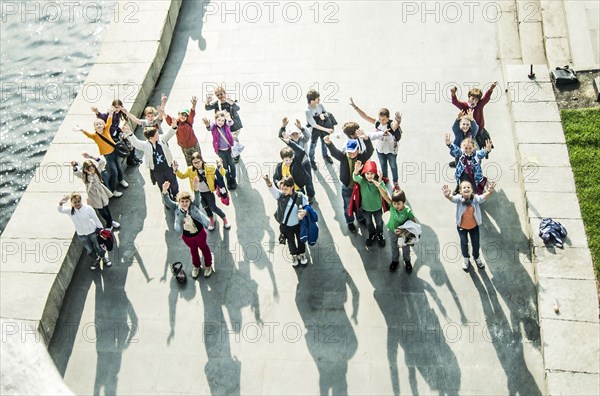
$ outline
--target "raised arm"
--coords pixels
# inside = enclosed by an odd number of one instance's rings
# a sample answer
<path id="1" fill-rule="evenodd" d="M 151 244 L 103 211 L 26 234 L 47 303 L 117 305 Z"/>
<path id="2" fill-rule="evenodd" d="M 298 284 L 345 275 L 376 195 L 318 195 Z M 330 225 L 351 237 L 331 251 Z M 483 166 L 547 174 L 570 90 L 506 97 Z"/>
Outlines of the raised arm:
<path id="1" fill-rule="evenodd" d="M 349 98 L 350 104 L 358 114 L 358 115 L 366 121 L 372 124 L 376 124 L 376 119 L 367 115 L 366 113 L 355 104 L 352 97 Z"/>

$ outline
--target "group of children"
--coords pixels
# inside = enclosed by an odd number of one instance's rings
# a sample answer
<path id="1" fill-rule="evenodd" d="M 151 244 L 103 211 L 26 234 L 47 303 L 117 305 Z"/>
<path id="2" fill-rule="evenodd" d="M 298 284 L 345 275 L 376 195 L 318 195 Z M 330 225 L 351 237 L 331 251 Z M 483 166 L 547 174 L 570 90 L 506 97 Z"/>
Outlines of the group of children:
<path id="1" fill-rule="evenodd" d="M 190 250 L 193 266 L 192 277 L 198 277 L 201 269 L 200 250 L 204 258 L 205 278 L 212 274 L 214 267 L 205 229 L 215 230 L 215 214 L 221 218 L 225 229 L 232 227 L 225 214 L 217 205 L 214 193 L 218 193 L 222 202 L 228 203 L 227 189 L 236 189 L 236 165 L 240 156 L 233 156 L 233 149 L 243 128 L 237 102 L 229 99 L 221 86 L 214 90 L 217 100 L 207 97 L 205 109 L 215 111 L 214 121 L 202 119 L 212 139 L 213 149 L 218 158 L 214 166 L 205 161 L 193 127 L 197 98 L 191 97 L 191 108 L 180 109 L 176 118 L 164 114 L 167 98 L 163 95 L 158 108 L 148 107 L 144 110 L 144 119 L 139 119 L 127 111 L 119 100 L 114 100 L 110 110 L 105 115 L 92 107 L 97 116 L 93 133 L 76 128 L 96 143 L 100 154 L 97 158 L 85 153 L 83 165 L 73 160 L 73 170 L 85 183 L 89 206 L 81 202 L 81 195 L 76 193 L 62 199 L 58 211 L 69 214 L 89 256 L 93 258 L 92 271 L 103 259 L 106 267 L 111 262 L 94 236 L 103 226 L 93 210 L 97 209 L 109 229 L 121 226 L 111 218 L 109 199 L 123 195 L 116 186 L 128 187 L 122 172 L 118 144 L 125 142 L 143 153 L 143 160 L 138 160 L 133 149 L 127 156 L 127 163 L 134 166 L 143 161 L 150 172 L 152 182 L 160 188 L 165 206 L 173 210 L 175 215 L 174 227 Z M 410 248 L 419 238 L 421 230 L 414 214 L 406 202 L 406 193 L 399 187 L 397 162 L 398 144 L 402 136 L 401 114 L 396 112 L 392 120 L 389 109 L 381 108 L 376 118 L 368 115 L 350 98 L 350 104 L 361 118 L 374 126 L 366 134 L 355 121 L 343 123 L 342 130 L 348 139 L 340 150 L 332 143 L 330 137 L 337 124 L 336 118 L 323 107 L 317 90 L 307 92 L 306 127 L 297 119 L 288 132 L 289 120 L 283 117 L 278 136 L 285 145 L 280 150 L 281 162 L 276 166 L 272 181 L 267 174 L 264 179 L 277 205 L 275 217 L 280 225 L 280 243 L 287 243 L 295 265 L 308 263 L 304 238 L 300 235 L 301 225 L 308 213 L 314 214 L 315 192 L 312 173 L 319 169 L 315 160 L 316 146 L 320 140 L 323 160 L 332 165 L 334 159 L 339 162 L 339 176 L 345 220 L 350 232 L 357 233 L 355 219 L 369 230 L 365 245 L 385 247 L 383 213 L 390 210 L 386 227 L 392 252 L 391 272 L 399 267 L 401 246 L 405 270 L 411 272 Z M 462 109 L 452 128 L 454 135 L 446 134 L 445 141 L 453 158 L 457 187 L 453 193 L 447 185 L 443 189 L 444 196 L 456 204 L 456 222 L 461 244 L 464 271 L 469 270 L 468 236 L 471 240 L 473 258 L 479 268 L 485 267 L 479 256 L 479 226 L 481 222 L 480 204 L 494 191 L 494 182 L 487 183 L 481 168 L 481 161 L 488 156 L 493 146 L 488 132 L 484 129 L 483 108 L 489 100 L 496 83 L 483 96 L 478 88 L 470 90 L 467 103 L 458 101 L 455 87 L 451 91 L 453 104 Z M 175 135 L 188 167 L 181 171 L 168 142 Z M 123 121 L 130 121 L 143 127 L 144 141 L 134 136 L 128 123 Z M 189 180 L 193 194 L 179 190 L 177 178 Z M 381 169 L 370 158 L 376 150 Z M 63 209 L 63 204 L 70 199 L 71 209 Z M 164 118 L 168 123 L 165 133 L 161 126 Z M 391 172 L 391 184 L 389 189 L 388 165 Z"/>

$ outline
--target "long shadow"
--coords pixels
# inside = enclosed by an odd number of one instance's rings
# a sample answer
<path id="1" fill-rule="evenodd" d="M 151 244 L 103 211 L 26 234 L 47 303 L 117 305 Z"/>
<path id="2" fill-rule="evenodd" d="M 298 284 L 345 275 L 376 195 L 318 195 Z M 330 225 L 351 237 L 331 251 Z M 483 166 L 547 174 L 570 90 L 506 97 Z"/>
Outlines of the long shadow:
<path id="1" fill-rule="evenodd" d="M 236 261 L 254 265 L 260 270 L 267 269 L 273 288 L 273 296 L 276 302 L 279 297 L 279 292 L 271 258 L 274 254 L 274 243 L 276 236 L 271 227 L 269 227 L 270 217 L 267 216 L 263 198 L 260 193 L 255 187 L 266 189 L 263 179 L 258 174 L 258 180 L 250 180 L 250 176 L 246 172 L 243 160 L 239 160 L 238 173 L 239 187 L 231 193 L 231 205 L 235 205 L 235 222 L 230 231 L 223 231 L 227 233 L 235 230 L 238 242 L 233 248 L 232 252 Z M 266 234 L 268 242 L 263 243 Z M 227 244 L 227 251 L 231 250 Z M 243 266 L 239 266 L 242 271 Z"/>
<path id="2" fill-rule="evenodd" d="M 311 249 L 312 262 L 304 268 L 300 267 L 296 268 L 298 279 L 295 299 L 297 307 L 306 329 L 305 340 L 319 372 L 319 386 L 321 395 L 329 395 L 348 394 L 347 374 L 348 368 L 348 362 L 356 352 L 358 344 L 354 329 L 345 310 L 344 305 L 348 298 L 347 288 L 351 290 L 352 308 L 351 318 L 356 324 L 359 301 L 359 291 L 350 275 L 345 269 L 337 252 L 338 250 L 324 222 L 320 222 L 320 233 L 318 249 Z"/>
<path id="3" fill-rule="evenodd" d="M 82 333 L 79 330 L 85 306 L 87 295 L 96 275 L 89 270 L 90 260 L 84 252 L 79 259 L 69 286 L 66 291 L 57 321 L 53 336 L 48 345 L 48 351 L 59 373 L 64 377 L 68 363 L 70 358 L 76 341 L 82 342 L 76 338 Z"/>
<path id="4" fill-rule="evenodd" d="M 113 277 L 101 273 L 93 279 L 96 286 L 95 296 L 96 300 L 95 324 L 96 336 L 95 342 L 97 354 L 96 376 L 93 395 L 116 395 L 123 351 L 133 342 L 137 342 L 135 335 L 138 329 L 138 319 L 134 309 L 122 285 L 109 285 Z"/>
<path id="5" fill-rule="evenodd" d="M 174 231 L 174 220 L 175 216 L 173 211 L 163 206 L 168 228 L 164 233 L 164 237 L 167 248 L 167 253 L 164 265 L 163 274 L 161 278 L 161 282 L 166 282 L 167 273 L 170 273 L 171 264 L 181 260 L 189 280 L 192 281 L 191 274 L 193 267 L 191 264 L 191 257 L 189 253 L 189 249 L 182 241 L 181 237 Z M 177 304 L 181 296 L 188 301 L 193 299 L 196 293 L 196 286 L 185 284 L 186 285 L 179 284 L 174 276 L 171 276 L 169 285 L 170 289 L 168 300 L 169 308 L 169 317 L 170 331 L 167 337 L 167 344 L 169 346 L 175 335 Z"/>
<path id="6" fill-rule="evenodd" d="M 99 267 L 94 271 L 89 270 L 89 259 L 83 254 L 66 293 L 57 323 L 57 330 L 49 346 L 50 353 L 59 371 L 64 375 L 75 344 L 83 342 L 92 342 L 96 343 L 97 359 L 97 368 L 94 389 L 94 393 L 115 394 L 118 383 L 118 374 L 120 370 L 122 349 L 126 348 L 137 330 L 137 316 L 124 290 L 128 272 L 134 260 L 138 262 L 141 271 L 149 281 L 144 265 L 135 245 L 135 240 L 142 228 L 147 212 L 145 196 L 143 190 L 144 180 L 137 170 L 129 171 L 126 178 L 130 183 L 130 187 L 119 201 L 111 201 L 111 211 L 116 219 L 124 225 L 115 233 L 115 245 L 109 256 L 113 264 L 110 268 Z M 87 295 L 92 281 L 96 286 L 94 323 L 82 323 Z M 82 339 L 76 339 L 78 334 L 82 334 Z"/>
<path id="7" fill-rule="evenodd" d="M 182 2 L 179 13 L 168 54 L 155 88 L 151 96 L 149 101 L 152 106 L 160 103 L 161 98 L 160 96 L 162 92 L 169 96 L 180 69 L 184 61 L 190 40 L 197 42 L 197 51 L 205 51 L 207 43 L 202 36 L 203 23 L 208 1 L 203 1 L 187 0 Z M 199 96 L 200 103 L 204 98 Z"/>
<path id="8" fill-rule="evenodd" d="M 541 344 L 536 297 L 536 287 L 520 259 L 531 261 L 531 253 L 528 239 L 522 230 L 517 209 L 514 203 L 510 201 L 501 189 L 482 205 L 482 211 L 484 227 L 481 231 L 481 251 L 487 265 L 486 270 L 479 272 L 483 285 L 472 275 L 475 285 L 478 289 L 486 315 L 488 330 L 500 362 L 507 375 L 510 394 L 542 394 L 539 385 L 527 366 L 524 356 L 523 343 L 529 343 L 540 351 Z M 509 317 L 506 316 L 500 306 L 498 295 L 509 310 Z"/>
<path id="9" fill-rule="evenodd" d="M 375 247 L 368 250 L 360 245 L 357 250 L 361 256 L 366 273 L 374 289 L 374 297 L 387 323 L 387 342 L 388 360 L 393 393 L 396 395 L 408 393 L 408 391 L 401 391 L 399 371 L 399 365 L 397 361 L 398 347 L 403 348 L 411 394 L 417 395 L 419 391 L 416 373 L 419 372 L 431 390 L 444 394 L 455 395 L 460 388 L 461 372 L 457 359 L 442 333 L 442 325 L 434 310 L 429 303 L 430 298 L 445 317 L 446 311 L 434 287 L 414 274 L 408 275 L 401 270 L 391 275 L 386 264 L 390 262 L 387 243 L 385 248 Z M 418 270 L 417 264 L 425 259 L 421 258 L 415 262 L 415 270 Z M 428 243 L 422 237 L 421 243 Z"/>

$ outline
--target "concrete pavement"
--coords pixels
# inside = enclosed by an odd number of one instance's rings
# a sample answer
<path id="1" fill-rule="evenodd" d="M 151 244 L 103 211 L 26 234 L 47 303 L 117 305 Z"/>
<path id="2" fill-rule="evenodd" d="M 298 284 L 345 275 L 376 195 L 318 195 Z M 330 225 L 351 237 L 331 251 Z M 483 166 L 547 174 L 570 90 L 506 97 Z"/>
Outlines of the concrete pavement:
<path id="1" fill-rule="evenodd" d="M 268 6 L 257 2 L 262 18 L 246 3 L 233 3 L 226 13 L 221 3 L 183 2 L 168 59 L 149 103 L 158 103 L 161 91 L 169 96 L 167 111 L 174 115 L 194 94 L 202 98 L 216 84 L 224 83 L 240 102 L 245 129 L 240 138 L 246 147 L 240 167 L 240 183 L 226 212 L 235 225 L 228 231 L 219 226 L 210 236 L 218 271 L 211 277 L 179 287 L 168 272 L 169 263 L 179 259 L 191 270 L 187 249 L 171 229 L 172 219 L 164 212 L 157 188 L 150 184 L 147 168 L 128 169 L 129 188 L 113 207 L 122 226 L 112 268 L 92 273 L 80 262 L 63 303 L 57 328 L 49 349 L 67 384 L 78 394 L 98 393 L 143 394 L 298 394 L 517 393 L 546 394 L 535 288 L 523 201 L 508 104 L 498 51 L 495 22 L 480 14 L 472 24 L 466 19 L 452 22 L 442 7 L 438 17 L 419 8 L 421 3 L 385 2 L 376 7 L 366 2 L 310 3 L 283 3 L 273 9 L 270 20 Z M 319 86 L 325 106 L 341 121 L 355 120 L 367 127 L 346 103 L 349 95 L 371 115 L 383 106 L 402 111 L 404 136 L 400 144 L 401 183 L 425 231 L 421 244 L 413 253 L 414 273 L 389 273 L 390 248 L 365 249 L 363 235 L 348 235 L 342 216 L 337 167 L 320 164 L 316 184 L 321 236 L 307 268 L 292 269 L 286 249 L 276 244 L 275 205 L 259 175 L 271 172 L 281 146 L 275 136 L 283 116 L 303 119 L 306 89 Z M 486 111 L 486 124 L 497 146 L 485 168 L 489 178 L 498 180 L 499 190 L 483 207 L 482 248 L 486 269 L 465 274 L 460 267 L 453 206 L 442 197 L 440 186 L 453 182 L 442 134 L 449 130 L 457 111 L 449 102 L 449 87 L 458 85 L 461 99 L 471 85 L 483 86 L 497 80 L 501 83 Z M 215 159 L 200 118 L 210 114 L 199 111 L 195 126 L 205 157 Z M 477 28 L 477 51 L 465 51 L 456 38 L 472 35 Z M 182 154 L 175 148 L 176 158 L 183 162 Z M 333 141 L 340 148 L 343 139 Z"/>

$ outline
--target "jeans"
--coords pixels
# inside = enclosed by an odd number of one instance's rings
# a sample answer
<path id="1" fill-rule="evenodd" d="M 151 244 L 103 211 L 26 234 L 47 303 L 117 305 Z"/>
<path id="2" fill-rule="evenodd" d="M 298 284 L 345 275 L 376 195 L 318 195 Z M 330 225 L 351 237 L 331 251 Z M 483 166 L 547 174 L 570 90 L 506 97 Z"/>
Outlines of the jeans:
<path id="1" fill-rule="evenodd" d="M 363 211 L 369 233 L 369 236 L 377 235 L 383 233 L 383 222 L 382 217 L 383 213 L 382 209 L 375 211 Z"/>
<path id="2" fill-rule="evenodd" d="M 329 157 L 328 156 L 328 151 L 325 142 L 323 141 L 323 137 L 322 135 L 315 139 L 312 139 L 311 142 L 309 150 L 309 156 L 310 162 L 314 162 L 315 160 L 315 156 L 316 146 L 319 139 L 321 142 L 321 150 L 323 158 Z M 317 132 L 321 133 L 321 130 Z"/>
<path id="3" fill-rule="evenodd" d="M 306 185 L 305 186 L 307 194 L 308 197 L 311 198 L 315 196 L 315 191 L 313 181 L 312 173 L 312 169 L 310 163 L 310 161 L 305 161 L 302 165 L 304 168 L 308 176 Z"/>
<path id="4" fill-rule="evenodd" d="M 287 243 L 291 255 L 296 255 L 305 253 L 306 249 L 305 247 L 305 243 L 300 240 L 300 229 L 301 227 L 299 222 L 296 226 L 291 226 L 283 225 L 282 228 L 283 233 L 286 237 Z"/>
<path id="5" fill-rule="evenodd" d="M 394 231 L 388 231 L 390 240 L 390 245 L 392 252 L 392 261 L 399 262 L 399 254 L 398 237 Z M 406 245 L 402 247 L 402 251 L 403 261 L 410 261 L 410 246 Z"/>
<path id="6" fill-rule="evenodd" d="M 100 247 L 95 231 L 87 235 L 77 235 L 78 238 L 82 243 L 89 257 L 95 260 L 105 256 L 105 250 Z"/>
<path id="7" fill-rule="evenodd" d="M 102 208 L 98 209 L 97 209 L 102 218 L 104 218 L 106 222 L 106 227 L 108 228 L 112 227 L 112 225 L 113 219 L 109 208 L 108 205 Z"/>
<path id="8" fill-rule="evenodd" d="M 165 170 L 150 170 L 153 181 L 154 179 L 161 193 L 162 191 L 163 182 L 168 181 L 170 184 L 168 191 L 172 199 L 175 200 L 179 190 L 178 182 L 175 174 L 170 167 L 169 169 Z"/>
<path id="9" fill-rule="evenodd" d="M 382 171 L 383 177 L 388 178 L 388 161 L 391 169 L 392 177 L 393 182 L 398 182 L 398 173 L 397 158 L 397 154 L 385 154 L 377 152 Z"/>
<path id="10" fill-rule="evenodd" d="M 218 150 L 218 156 L 223 160 L 223 166 L 227 172 L 227 178 L 230 183 L 236 180 L 236 167 L 235 163 L 231 154 L 231 149 L 226 150 Z"/>
<path id="11" fill-rule="evenodd" d="M 109 173 L 109 183 L 107 187 L 113 192 L 116 190 L 117 184 L 123 180 L 123 176 L 121 166 L 120 159 L 114 150 L 112 153 L 104 155 L 107 162 L 107 166 Z"/>
<path id="12" fill-rule="evenodd" d="M 208 217 L 211 218 L 213 217 L 213 212 L 217 214 L 219 217 L 224 218 L 226 217 L 225 213 L 221 209 L 216 206 L 216 202 L 215 197 L 213 192 L 201 192 L 201 202 L 204 209 Z"/>
<path id="13" fill-rule="evenodd" d="M 352 189 L 347 187 L 342 184 L 342 187 L 341 191 L 343 200 L 344 214 L 347 224 L 353 223 L 354 219 L 354 215 L 348 217 L 348 208 L 350 200 L 352 193 Z M 359 222 L 366 221 L 362 210 L 359 207 L 356 217 Z"/>
<path id="14" fill-rule="evenodd" d="M 472 247 L 472 255 L 474 259 L 479 258 L 480 240 L 479 231 L 479 226 L 475 226 L 474 228 L 468 230 L 457 227 L 458 232 L 460 237 L 461 249 L 462 256 L 465 258 L 469 258 L 468 249 L 468 235 L 470 235 Z"/>
<path id="15" fill-rule="evenodd" d="M 189 247 L 192 258 L 192 263 L 194 267 L 201 267 L 201 262 L 198 250 L 202 251 L 204 258 L 205 263 L 205 267 L 210 267 L 212 264 L 212 257 L 210 249 L 207 243 L 207 235 L 206 231 L 203 227 L 199 233 L 194 236 L 188 236 L 182 235 L 182 238 L 185 244 Z"/>

